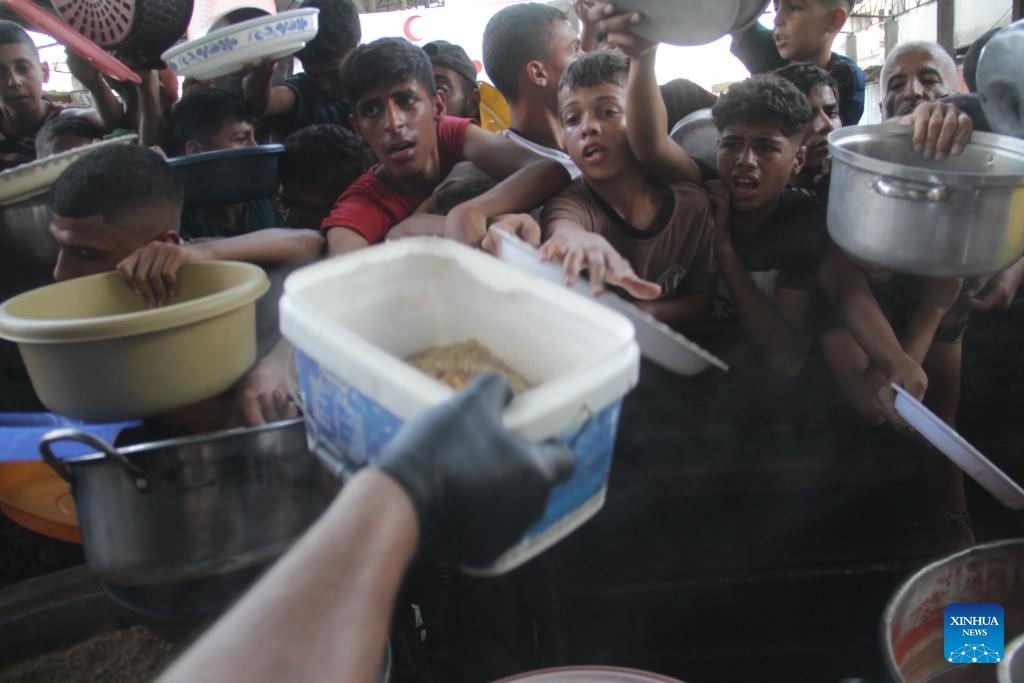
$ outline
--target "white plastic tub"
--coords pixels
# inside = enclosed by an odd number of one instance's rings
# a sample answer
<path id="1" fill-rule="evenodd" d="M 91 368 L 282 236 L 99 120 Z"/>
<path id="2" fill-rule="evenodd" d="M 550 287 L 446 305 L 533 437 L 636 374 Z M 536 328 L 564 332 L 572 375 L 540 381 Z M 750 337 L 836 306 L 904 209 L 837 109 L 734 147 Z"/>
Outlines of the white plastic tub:
<path id="1" fill-rule="evenodd" d="M 572 447 L 577 464 L 573 477 L 554 489 L 543 518 L 492 566 L 464 568 L 469 572 L 487 575 L 503 573 L 535 556 L 584 522 L 603 505 L 622 396 L 637 383 L 639 354 L 630 321 L 564 288 L 543 281 L 483 253 L 443 239 L 415 238 L 381 245 L 304 268 L 288 277 L 281 303 L 281 331 L 294 344 L 311 448 L 349 474 L 372 460 L 405 421 L 453 396 L 453 390 L 404 362 L 403 358 L 432 347 L 476 339 L 522 375 L 532 387 L 514 399 L 504 413 L 505 426 L 533 441 L 558 438 Z"/>

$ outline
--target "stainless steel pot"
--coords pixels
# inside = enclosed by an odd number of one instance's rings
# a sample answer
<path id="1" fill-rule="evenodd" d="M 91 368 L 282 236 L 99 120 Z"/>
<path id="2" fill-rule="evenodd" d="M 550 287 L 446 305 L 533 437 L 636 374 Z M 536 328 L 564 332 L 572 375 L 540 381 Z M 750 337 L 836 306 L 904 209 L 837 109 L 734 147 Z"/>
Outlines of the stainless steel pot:
<path id="1" fill-rule="evenodd" d="M 255 428 L 244 428 L 115 449 L 92 436 L 73 429 L 55 430 L 42 437 L 40 449 L 46 462 L 71 484 L 87 563 L 103 581 L 122 586 L 157 585 L 217 575 L 260 563 L 281 554 L 318 516 L 329 503 L 329 482 L 316 457 L 308 453 L 303 418 Z M 91 445 L 99 452 L 62 461 L 55 457 L 50 444 L 69 439 Z"/>
<path id="2" fill-rule="evenodd" d="M 828 139 L 833 160 L 827 217 L 829 233 L 838 246 L 855 257 L 894 271 L 937 276 L 970 276 L 996 272 L 1014 262 L 1024 250 L 1024 141 L 976 131 L 964 152 L 943 161 L 924 160 L 911 146 L 911 126 L 889 125 L 848 127 L 831 133 Z"/>
<path id="3" fill-rule="evenodd" d="M 993 681 L 995 673 L 992 666 L 948 663 L 942 655 L 944 648 L 945 607 L 953 603 L 997 603 L 1004 608 L 1004 631 L 1006 643 L 1024 631 L 1024 539 L 1012 539 L 976 546 L 940 559 L 926 566 L 907 579 L 891 597 L 884 612 L 881 625 L 881 641 L 884 659 L 891 679 L 899 683 L 919 683 L 943 681 Z"/>

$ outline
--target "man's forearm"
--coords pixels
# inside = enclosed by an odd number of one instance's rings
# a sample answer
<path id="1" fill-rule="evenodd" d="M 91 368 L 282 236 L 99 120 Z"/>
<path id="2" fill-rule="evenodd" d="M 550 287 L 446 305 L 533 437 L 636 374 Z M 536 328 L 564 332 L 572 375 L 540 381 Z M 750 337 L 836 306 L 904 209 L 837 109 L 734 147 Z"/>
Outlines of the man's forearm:
<path id="1" fill-rule="evenodd" d="M 407 494 L 391 477 L 375 469 L 366 469 L 353 478 L 323 516 L 297 544 L 241 601 L 172 666 L 160 681 L 166 683 L 205 680 L 251 682 L 283 680 L 369 682 L 376 681 L 394 600 L 404 572 L 416 552 L 419 532 L 415 513 Z"/>

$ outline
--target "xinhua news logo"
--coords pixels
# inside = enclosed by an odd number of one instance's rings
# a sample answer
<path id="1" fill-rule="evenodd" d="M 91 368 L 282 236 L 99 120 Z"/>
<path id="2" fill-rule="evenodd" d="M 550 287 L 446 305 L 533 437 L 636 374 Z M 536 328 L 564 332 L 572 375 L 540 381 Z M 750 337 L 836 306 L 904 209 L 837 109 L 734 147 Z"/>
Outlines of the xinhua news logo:
<path id="1" fill-rule="evenodd" d="M 992 603 L 955 603 L 947 606 L 944 615 L 944 653 L 946 661 L 956 664 L 994 664 L 1000 661 L 1004 653 L 1004 610 L 1000 605 Z"/>

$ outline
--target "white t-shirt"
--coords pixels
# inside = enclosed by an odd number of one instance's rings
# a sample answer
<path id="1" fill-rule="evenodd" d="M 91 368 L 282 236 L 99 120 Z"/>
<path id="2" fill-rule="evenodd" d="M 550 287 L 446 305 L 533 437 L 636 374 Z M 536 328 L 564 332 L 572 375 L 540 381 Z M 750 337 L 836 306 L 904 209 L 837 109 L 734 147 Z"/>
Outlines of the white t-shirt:
<path id="1" fill-rule="evenodd" d="M 511 129 L 506 128 L 498 133 L 519 145 L 524 147 L 545 158 L 560 162 L 570 175 L 573 180 L 582 174 L 566 151 L 535 142 L 524 137 Z"/>

